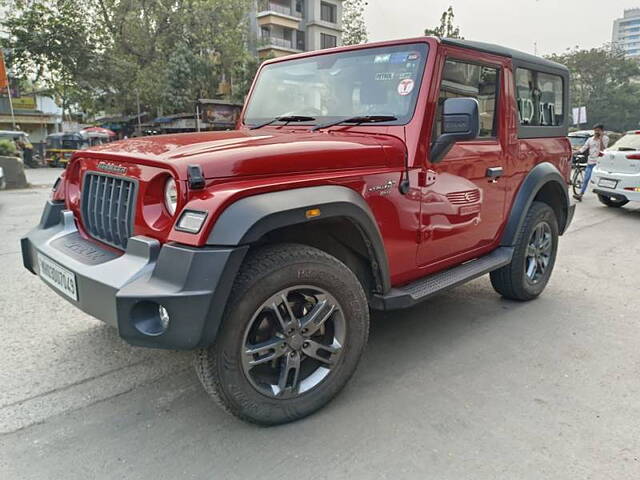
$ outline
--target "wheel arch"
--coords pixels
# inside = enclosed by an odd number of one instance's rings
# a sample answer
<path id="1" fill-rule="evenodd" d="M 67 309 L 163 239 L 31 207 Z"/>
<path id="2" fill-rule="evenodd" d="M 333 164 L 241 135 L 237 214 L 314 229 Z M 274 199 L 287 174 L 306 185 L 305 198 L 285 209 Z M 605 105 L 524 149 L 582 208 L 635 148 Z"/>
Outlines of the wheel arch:
<path id="1" fill-rule="evenodd" d="M 572 210 L 566 181 L 556 167 L 552 163 L 545 162 L 539 164 L 530 171 L 520 186 L 514 200 L 501 241 L 501 246 L 512 246 L 516 243 L 518 234 L 525 219 L 527 212 L 534 201 L 538 201 L 548 204 L 554 211 L 558 220 L 559 231 L 561 235 L 565 232 L 571 220 Z"/>
<path id="2" fill-rule="evenodd" d="M 362 196 L 350 188 L 339 186 L 317 186 L 260 194 L 240 199 L 226 208 L 215 223 L 207 241 L 208 245 L 223 246 L 258 245 L 280 241 L 303 243 L 323 250 L 341 260 L 355 272 L 365 287 L 370 287 L 369 293 L 384 293 L 390 289 L 390 277 L 386 253 L 380 232 L 372 212 Z M 307 212 L 314 209 L 319 209 L 319 215 L 309 218 Z M 360 268 L 363 262 L 367 263 L 366 268 Z"/>

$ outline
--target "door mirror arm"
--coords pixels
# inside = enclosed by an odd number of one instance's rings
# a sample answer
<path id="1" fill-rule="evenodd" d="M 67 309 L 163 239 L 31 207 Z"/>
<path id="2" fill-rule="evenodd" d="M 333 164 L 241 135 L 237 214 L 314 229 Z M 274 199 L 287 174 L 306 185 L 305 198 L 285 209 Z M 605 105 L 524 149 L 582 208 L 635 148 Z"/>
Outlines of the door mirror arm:
<path id="1" fill-rule="evenodd" d="M 451 98 L 445 100 L 443 108 L 442 133 L 432 144 L 430 152 L 430 163 L 436 163 L 440 162 L 457 142 L 476 139 L 478 137 L 480 129 L 479 112 L 479 105 L 477 100 L 473 98 Z"/>

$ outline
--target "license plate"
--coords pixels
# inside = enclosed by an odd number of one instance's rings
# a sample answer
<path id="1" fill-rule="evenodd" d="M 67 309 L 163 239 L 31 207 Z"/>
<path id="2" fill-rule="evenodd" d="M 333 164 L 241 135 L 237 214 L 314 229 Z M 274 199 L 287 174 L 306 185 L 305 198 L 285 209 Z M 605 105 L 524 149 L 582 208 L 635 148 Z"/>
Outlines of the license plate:
<path id="1" fill-rule="evenodd" d="M 52 260 L 40 254 L 38 255 L 39 273 L 40 277 L 54 288 L 74 300 L 78 300 L 75 274 Z"/>
<path id="2" fill-rule="evenodd" d="M 618 181 L 617 180 L 607 179 L 600 179 L 598 183 L 598 186 L 608 188 L 615 189 L 617 185 Z"/>

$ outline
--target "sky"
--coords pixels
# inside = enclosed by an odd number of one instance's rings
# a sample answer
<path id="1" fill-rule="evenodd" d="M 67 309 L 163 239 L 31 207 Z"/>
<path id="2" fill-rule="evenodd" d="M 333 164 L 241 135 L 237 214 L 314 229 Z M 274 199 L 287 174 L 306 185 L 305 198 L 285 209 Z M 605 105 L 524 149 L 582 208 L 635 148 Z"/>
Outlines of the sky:
<path id="1" fill-rule="evenodd" d="M 593 48 L 612 41 L 613 20 L 622 16 L 625 9 L 640 7 L 640 0 L 425 0 L 368 0 L 365 15 L 370 41 L 377 41 L 418 36 L 423 34 L 425 28 L 432 28 L 438 25 L 443 11 L 451 4 L 455 13 L 455 24 L 460 27 L 462 36 L 466 39 L 493 43 L 535 54 L 536 42 L 538 55 L 564 52 L 568 48 L 579 46 L 583 48 Z"/>

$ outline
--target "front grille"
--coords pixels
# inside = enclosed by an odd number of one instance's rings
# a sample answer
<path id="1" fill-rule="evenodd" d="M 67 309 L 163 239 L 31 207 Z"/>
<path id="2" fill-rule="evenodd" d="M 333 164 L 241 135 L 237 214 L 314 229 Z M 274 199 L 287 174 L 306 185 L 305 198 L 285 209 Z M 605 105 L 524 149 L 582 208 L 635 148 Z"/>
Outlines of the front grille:
<path id="1" fill-rule="evenodd" d="M 135 210 L 136 190 L 136 182 L 130 179 L 89 172 L 87 172 L 84 178 L 81 209 L 84 227 L 89 234 L 96 239 L 120 249 L 126 249 L 128 239 L 132 234 L 133 219 Z"/>
<path id="2" fill-rule="evenodd" d="M 453 204 L 459 205 L 464 204 L 475 203 L 480 200 L 481 195 L 479 190 L 471 190 L 467 191 L 457 192 L 450 193 L 446 195 L 448 200 Z"/>

